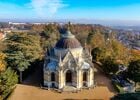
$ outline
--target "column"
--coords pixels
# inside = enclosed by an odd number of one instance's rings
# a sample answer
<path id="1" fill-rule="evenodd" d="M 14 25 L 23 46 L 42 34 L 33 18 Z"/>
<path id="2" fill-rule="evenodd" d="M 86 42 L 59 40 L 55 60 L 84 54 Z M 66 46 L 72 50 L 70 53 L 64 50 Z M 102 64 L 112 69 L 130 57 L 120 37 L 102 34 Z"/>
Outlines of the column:
<path id="1" fill-rule="evenodd" d="M 94 85 L 93 84 L 93 70 L 94 69 L 90 68 L 90 86 Z"/>
<path id="2" fill-rule="evenodd" d="M 88 74 L 87 78 L 88 76 L 87 81 L 87 86 L 90 87 L 90 70 L 89 68 L 88 72 L 87 76 Z"/>
<path id="3" fill-rule="evenodd" d="M 81 70 L 78 70 L 77 73 L 77 88 L 81 88 Z"/>
<path id="4" fill-rule="evenodd" d="M 47 81 L 49 82 L 47 82 L 48 84 L 48 89 L 51 88 L 51 74 L 52 73 L 48 72 L 48 77 L 47 75 L 48 79 Z"/>
<path id="5" fill-rule="evenodd" d="M 88 87 L 92 86 L 93 84 L 93 69 L 91 67 L 88 72 Z"/>
<path id="6" fill-rule="evenodd" d="M 59 80 L 58 85 L 59 83 L 58 87 L 59 89 L 63 88 L 63 74 L 61 69 L 58 73 L 59 73 L 59 77 L 58 75 L 59 79 L 58 77 Z"/>

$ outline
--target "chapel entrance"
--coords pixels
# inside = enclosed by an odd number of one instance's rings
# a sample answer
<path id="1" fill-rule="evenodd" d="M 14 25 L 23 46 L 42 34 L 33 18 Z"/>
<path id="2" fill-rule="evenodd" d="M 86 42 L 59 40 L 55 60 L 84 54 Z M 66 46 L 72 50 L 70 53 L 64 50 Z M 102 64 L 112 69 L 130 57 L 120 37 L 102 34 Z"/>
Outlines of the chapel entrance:
<path id="1" fill-rule="evenodd" d="M 68 70 L 66 73 L 66 78 L 65 81 L 66 79 L 66 84 L 72 84 L 72 71 Z"/>
<path id="2" fill-rule="evenodd" d="M 83 72 L 83 86 L 85 86 L 86 88 L 87 84 L 87 72 L 85 72 L 87 71 Z"/>

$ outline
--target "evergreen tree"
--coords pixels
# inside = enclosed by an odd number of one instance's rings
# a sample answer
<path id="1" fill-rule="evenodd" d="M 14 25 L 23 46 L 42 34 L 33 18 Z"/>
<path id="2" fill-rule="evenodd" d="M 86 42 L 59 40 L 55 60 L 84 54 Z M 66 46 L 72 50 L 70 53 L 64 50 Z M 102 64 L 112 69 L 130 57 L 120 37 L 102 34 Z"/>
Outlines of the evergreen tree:
<path id="1" fill-rule="evenodd" d="M 128 67 L 128 77 L 134 81 L 135 83 L 140 82 L 140 60 L 135 60 L 137 61 L 131 61 Z"/>
<path id="2" fill-rule="evenodd" d="M 34 35 L 26 33 L 12 33 L 8 35 L 6 40 L 5 41 L 6 45 L 7 43 L 7 49 L 5 51 L 7 55 L 7 62 L 8 66 L 12 67 L 14 69 L 18 70 L 20 73 L 20 83 L 22 80 L 22 70 L 23 72 L 26 68 L 27 69 L 31 62 L 35 61 L 36 59 L 40 59 L 40 58 L 42 55 L 42 50 L 40 46 L 40 37 L 38 35 Z"/>
<path id="3" fill-rule="evenodd" d="M 6 97 L 12 90 L 14 85 L 18 82 L 18 78 L 16 73 L 12 70 L 10 69 L 12 68 L 9 68 L 5 71 L 0 73 L 0 95 L 2 99 Z"/>
<path id="4" fill-rule="evenodd" d="M 102 67 L 104 71 L 108 74 L 113 74 L 111 73 L 115 74 L 119 71 L 119 67 L 117 63 L 116 63 L 114 59 L 112 59 L 109 57 L 101 61 L 102 63 Z"/>

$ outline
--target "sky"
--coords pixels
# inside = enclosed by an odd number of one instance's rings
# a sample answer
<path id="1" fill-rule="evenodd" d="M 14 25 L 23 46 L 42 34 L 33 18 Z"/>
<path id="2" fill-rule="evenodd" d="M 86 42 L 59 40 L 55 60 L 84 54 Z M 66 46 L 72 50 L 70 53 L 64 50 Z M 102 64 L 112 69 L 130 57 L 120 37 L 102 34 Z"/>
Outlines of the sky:
<path id="1" fill-rule="evenodd" d="M 140 0 L 0 0 L 0 19 L 21 19 L 19 20 L 26 19 L 69 19 L 73 19 L 77 20 L 81 19 L 90 20 L 92 19 L 97 20 L 104 20 L 102 21 L 108 20 L 113 21 L 111 20 L 135 21 L 140 21 Z"/>

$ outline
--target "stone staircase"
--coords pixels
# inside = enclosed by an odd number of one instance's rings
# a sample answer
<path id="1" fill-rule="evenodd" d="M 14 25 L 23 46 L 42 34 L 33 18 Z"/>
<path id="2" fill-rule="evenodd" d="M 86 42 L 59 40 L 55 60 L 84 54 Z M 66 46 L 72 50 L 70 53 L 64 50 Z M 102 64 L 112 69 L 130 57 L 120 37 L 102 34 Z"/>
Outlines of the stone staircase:
<path id="1" fill-rule="evenodd" d="M 77 92 L 77 89 L 73 86 L 66 86 L 63 88 L 63 92 Z"/>

